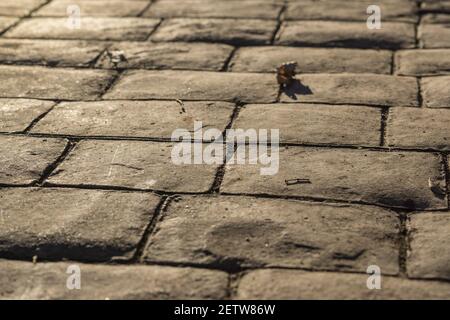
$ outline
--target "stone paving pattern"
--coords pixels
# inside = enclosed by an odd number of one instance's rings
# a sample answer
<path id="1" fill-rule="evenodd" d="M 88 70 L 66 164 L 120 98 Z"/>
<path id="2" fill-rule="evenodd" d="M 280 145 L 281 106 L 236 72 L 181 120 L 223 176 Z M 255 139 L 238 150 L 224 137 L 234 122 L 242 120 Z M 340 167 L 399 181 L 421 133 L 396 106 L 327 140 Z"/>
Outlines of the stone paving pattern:
<path id="1" fill-rule="evenodd" d="M 449 205 L 450 145 L 450 0 L 423 0 L 228 0 L 1 0 L 0 5 L 0 299 L 450 299 L 450 210 Z M 178 128 L 192 129 L 195 121 L 202 121 L 205 128 L 280 129 L 280 172 L 275 176 L 260 176 L 259 165 L 176 165 L 171 162 L 171 133 Z M 298 81 L 282 90 L 276 82 L 275 68 L 286 61 L 298 61 Z M 372 3 L 381 6 L 382 29 L 373 31 L 366 27 L 366 7 Z M 382 290 L 369 290 L 366 285 L 368 265 L 379 265 L 382 275 Z M 67 269 L 73 263 L 81 268 L 82 290 L 66 289 Z M 81 29 L 67 28 L 67 7 L 70 3 L 81 7 Z M 309 178 L 312 183 L 287 185 L 285 179 Z M 201 150 L 209 141 L 195 141 Z M 124 57 L 113 57 L 114 52 L 122 52 Z"/>

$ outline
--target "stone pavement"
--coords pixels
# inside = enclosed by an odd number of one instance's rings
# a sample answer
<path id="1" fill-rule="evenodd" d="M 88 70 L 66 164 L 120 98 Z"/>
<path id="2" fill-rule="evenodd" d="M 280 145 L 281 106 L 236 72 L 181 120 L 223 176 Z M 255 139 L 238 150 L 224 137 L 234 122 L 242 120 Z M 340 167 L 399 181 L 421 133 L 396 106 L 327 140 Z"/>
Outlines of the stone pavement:
<path id="1" fill-rule="evenodd" d="M 450 123 L 450 1 L 420 0 L 350 0 L 1 0 L 0 9 L 0 298 L 187 299 L 450 299 L 450 211 L 449 207 Z M 173 130 L 192 130 L 195 121 L 202 121 L 204 128 L 231 129 L 280 129 L 279 172 L 274 175 L 260 175 L 260 165 L 213 164 L 175 165 L 171 159 Z M 275 68 L 286 61 L 298 61 L 296 82 L 281 90 L 276 79 Z M 381 29 L 368 29 L 366 8 L 372 3 L 381 7 Z M 381 272 L 381 290 L 367 288 L 367 267 L 377 265 Z M 81 289 L 68 290 L 66 282 L 74 265 L 81 271 Z M 81 18 L 68 16 L 67 7 L 76 4 L 81 10 Z M 310 184 L 286 183 L 294 179 L 309 179 Z M 206 149 L 209 139 L 194 144 Z"/>

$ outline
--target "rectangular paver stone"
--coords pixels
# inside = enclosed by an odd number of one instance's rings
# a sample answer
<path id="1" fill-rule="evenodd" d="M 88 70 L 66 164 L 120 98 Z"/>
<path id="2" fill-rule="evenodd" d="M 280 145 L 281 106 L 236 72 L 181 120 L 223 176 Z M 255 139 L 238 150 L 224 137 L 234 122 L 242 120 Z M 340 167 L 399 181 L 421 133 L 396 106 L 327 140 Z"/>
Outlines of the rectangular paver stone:
<path id="1" fill-rule="evenodd" d="M 12 39 L 0 39 L 0 62 L 4 64 L 21 64 L 38 65 L 61 66 L 88 66 L 90 62 L 94 60 L 104 49 L 105 45 L 97 43 L 84 41 L 50 40 L 32 40 L 22 39 L 18 40 Z"/>
<path id="2" fill-rule="evenodd" d="M 66 144 L 65 140 L 61 139 L 53 139 L 37 138 L 18 136 L 0 136 L 0 184 L 24 185 L 33 183 L 39 179 L 49 165 L 56 161 L 58 157 L 62 154 Z"/>
<path id="3" fill-rule="evenodd" d="M 101 56 L 96 65 L 97 67 L 108 68 L 128 68 L 151 69 L 179 69 L 220 71 L 231 54 L 233 47 L 221 44 L 189 43 L 160 43 L 138 42 L 122 42 L 111 45 L 105 53 Z M 114 53 L 121 53 L 124 57 L 121 61 L 114 60 Z"/>
<path id="4" fill-rule="evenodd" d="M 234 123 L 233 127 L 243 129 L 253 129 L 258 130 L 275 128 L 280 130 L 280 142 L 299 143 L 326 144 L 355 145 L 373 145 L 377 146 L 380 142 L 381 112 L 378 108 L 374 108 L 350 106 L 335 106 L 315 104 L 267 104 L 263 105 L 248 105 L 240 111 L 239 115 Z"/>
<path id="5" fill-rule="evenodd" d="M 24 130 L 37 118 L 49 110 L 55 103 L 51 101 L 34 100 L 26 99 L 0 99 L 0 132 L 19 132 Z"/>
<path id="6" fill-rule="evenodd" d="M 250 1 L 234 0 L 221 1 L 199 0 L 180 0 L 176 1 L 160 1 L 153 4 L 146 12 L 143 16 L 170 18 L 176 17 L 213 18 L 238 18 L 247 19 L 251 18 L 270 19 L 276 19 L 282 7 L 281 3 L 265 1 L 260 1 L 254 0 Z"/>
<path id="7" fill-rule="evenodd" d="M 94 185 L 127 187 L 141 189 L 163 190 L 177 192 L 206 192 L 211 188 L 218 165 L 198 164 L 185 164 L 175 165 L 170 155 L 175 144 L 171 143 L 141 142 L 137 141 L 91 141 L 81 141 L 48 180 L 52 183 L 70 185 Z"/>
<path id="8" fill-rule="evenodd" d="M 274 175 L 261 175 L 260 168 L 269 168 L 269 165 L 252 165 L 247 159 L 246 164 L 228 163 L 222 186 L 220 191 L 228 193 L 245 193 L 290 196 L 312 197 L 322 199 L 334 199 L 352 201 L 359 201 L 387 206 L 398 207 L 431 209 L 440 208 L 447 208 L 447 198 L 440 193 L 435 193 L 429 186 L 430 178 L 438 187 L 445 188 L 445 179 L 440 156 L 436 154 L 430 154 L 414 152 L 385 152 L 362 150 L 314 148 L 284 147 L 279 149 L 279 172 Z M 285 182 L 293 179 L 309 179 L 311 183 L 307 184 L 289 184 Z M 275 167 L 274 161 L 271 165 Z"/>
<path id="9" fill-rule="evenodd" d="M 450 150 L 450 110 L 442 109 L 412 108 L 391 108 L 388 120 L 386 141 L 389 146 L 421 148 L 434 148 L 444 150 Z"/>
<path id="10" fill-rule="evenodd" d="M 399 51 L 396 55 L 396 73 L 400 75 L 423 76 L 431 75 L 450 74 L 450 49 L 430 49 L 428 50 L 411 50 Z"/>
<path id="11" fill-rule="evenodd" d="M 367 8 L 371 5 L 375 4 L 380 7 L 383 21 L 400 21 L 413 22 L 417 21 L 416 10 L 417 7 L 413 1 L 405 0 L 383 0 L 375 2 L 368 0 L 348 1 L 318 0 L 304 0 L 300 1 L 290 1 L 285 14 L 286 19 L 291 20 L 323 20 L 366 21 L 368 17 Z"/>
<path id="12" fill-rule="evenodd" d="M 58 299 L 109 300 L 124 299 L 128 300 L 171 299 L 224 299 L 227 291 L 227 274 L 223 272 L 193 268 L 180 268 L 160 266 L 95 265 L 77 263 L 81 273 L 81 290 L 68 290 L 66 284 L 68 275 L 66 270 L 74 263 L 40 263 L 33 265 L 33 263 L 2 260 L 0 264 L 0 299 L 45 299 L 51 300 Z"/>
<path id="13" fill-rule="evenodd" d="M 377 264 L 388 274 L 398 273 L 398 220 L 393 213 L 380 208 L 351 206 L 325 205 L 277 199 L 259 199 L 247 197 L 199 197 L 186 197 L 169 205 L 163 221 L 158 224 L 146 250 L 145 259 L 152 262 L 167 261 L 183 263 L 194 263 L 230 269 L 244 267 L 278 266 L 307 268 L 329 270 L 354 270 L 363 271 L 371 264 Z"/>
<path id="14" fill-rule="evenodd" d="M 231 70 L 235 72 L 276 72 L 276 68 L 288 61 L 297 61 L 298 65 L 296 69 L 298 73 L 374 73 L 389 74 L 391 69 L 391 63 L 392 55 L 389 51 L 336 48 L 301 48 L 291 47 L 268 46 L 264 47 L 245 47 L 238 50 L 230 64 Z"/>
<path id="15" fill-rule="evenodd" d="M 204 72 L 196 71 L 128 71 L 119 79 L 117 84 L 103 97 L 107 99 L 171 99 L 194 100 L 210 100 L 233 101 L 264 103 L 275 102 L 278 92 L 279 86 L 274 75 L 261 74 L 241 73 Z"/>
<path id="16" fill-rule="evenodd" d="M 450 108 L 450 76 L 440 76 L 436 77 L 429 77 L 421 79 L 421 87 L 424 106 L 432 108 Z"/>
<path id="17" fill-rule="evenodd" d="M 198 42 L 212 42 L 225 43 L 235 45 L 254 45 L 269 44 L 272 37 L 275 31 L 277 23 L 275 20 L 249 19 L 216 19 L 174 18 L 165 20 L 155 33 L 151 36 L 151 40 L 160 42 L 175 41 Z"/>
<path id="18" fill-rule="evenodd" d="M 342 300 L 369 300 L 382 299 L 397 300 L 450 299 L 450 284 L 444 282 L 426 281 L 417 281 L 393 277 L 382 277 L 380 290 L 371 290 L 367 288 L 368 275 L 322 272 L 307 272 L 296 270 L 274 270 L 259 270 L 248 273 L 240 280 L 236 298 L 245 300 L 250 299 L 264 300 L 269 299 L 292 299 L 299 300 L 304 299 L 333 300 L 337 299 Z"/>
<path id="19" fill-rule="evenodd" d="M 159 202 L 159 197 L 146 193 L 132 193 L 126 192 L 67 189 L 13 189 L 0 190 L 0 194 L 2 214 L 2 223 L 0 227 L 0 253 L 6 257 L 31 259 L 35 255 L 42 259 L 73 259 L 94 261 L 107 260 L 113 257 L 125 255 L 131 257 L 153 215 L 155 209 Z"/>
<path id="20" fill-rule="evenodd" d="M 410 245 L 408 253 L 407 265 L 408 275 L 415 278 L 437 278 L 450 280 L 450 254 L 448 248 L 448 244 L 450 240 L 450 213 L 431 212 L 429 213 L 420 213 L 412 215 L 410 221 Z"/>
<path id="21" fill-rule="evenodd" d="M 82 16 L 98 16 L 117 17 L 136 16 L 145 10 L 148 5 L 148 1 L 144 0 L 140 1 L 104 0 L 53 0 L 32 15 L 36 16 L 67 17 L 67 8 L 71 5 L 75 5 L 79 7 Z"/>
<path id="22" fill-rule="evenodd" d="M 349 47 L 360 48 L 389 48 L 393 49 L 406 48 L 411 48 L 415 46 L 415 41 L 414 24 L 395 22 L 384 22 L 382 29 L 368 29 L 365 22 L 315 21 L 290 21 L 284 23 L 277 37 L 276 43 L 284 45 L 305 46 Z"/>
<path id="23" fill-rule="evenodd" d="M 52 99 L 77 100 L 92 100 L 97 98 L 102 94 L 113 77 L 115 73 L 113 71 L 99 70 L 80 70 L 61 68 L 63 69 L 26 66 L 0 66 L 0 97 L 11 98 L 29 98 Z"/>
<path id="24" fill-rule="evenodd" d="M 418 37 L 420 38 L 424 48 L 450 48 L 450 29 L 449 24 L 438 24 L 426 23 L 419 26 L 418 33 Z"/>
<path id="25" fill-rule="evenodd" d="M 80 21 L 82 27 L 78 28 L 73 28 L 69 27 L 67 18 L 52 18 L 36 17 L 22 20 L 19 25 L 7 32 L 4 36 L 12 38 L 19 38 L 60 39 L 95 40 L 145 40 L 159 23 L 158 19 L 139 18 L 97 17 L 82 17 Z"/>
<path id="26" fill-rule="evenodd" d="M 177 101 L 100 101 L 96 102 L 79 102 L 61 103 L 48 114 L 33 128 L 32 132 L 70 135 L 93 136 L 114 136 L 171 138 L 172 132 L 178 129 L 194 130 L 194 121 L 201 121 L 205 128 L 216 128 L 223 131 L 231 120 L 234 104 L 223 102 L 185 102 L 182 107 Z"/>
<path id="27" fill-rule="evenodd" d="M 415 78 L 393 76 L 387 75 L 359 74 L 306 74 L 297 76 L 297 80 L 285 89 L 281 97 L 281 102 L 319 102 L 339 104 L 356 104 L 386 106 L 418 106 L 417 94 L 418 92 L 418 85 Z"/>

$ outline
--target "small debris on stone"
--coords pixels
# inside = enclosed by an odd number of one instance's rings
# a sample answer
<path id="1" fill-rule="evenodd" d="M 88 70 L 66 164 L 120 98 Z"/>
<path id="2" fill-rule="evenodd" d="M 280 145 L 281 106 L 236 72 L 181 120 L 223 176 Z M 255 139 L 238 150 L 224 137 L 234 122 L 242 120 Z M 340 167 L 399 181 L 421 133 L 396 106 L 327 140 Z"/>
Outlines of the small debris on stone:
<path id="1" fill-rule="evenodd" d="M 277 80 L 280 85 L 284 87 L 288 86 L 293 81 L 296 74 L 295 70 L 297 66 L 297 62 L 291 61 L 292 62 L 287 62 L 282 64 L 282 65 L 277 68 Z"/>
<path id="2" fill-rule="evenodd" d="M 106 53 L 110 61 L 113 65 L 114 68 L 117 68 L 118 64 L 122 62 L 126 62 L 128 61 L 125 55 L 124 51 L 120 50 L 114 50 L 112 51 L 106 50 Z"/>
<path id="3" fill-rule="evenodd" d="M 285 180 L 286 185 L 305 184 L 311 184 L 311 180 L 309 179 L 303 179 L 299 178 L 297 179 L 293 179 Z"/>
<path id="4" fill-rule="evenodd" d="M 180 104 L 181 108 L 181 110 L 180 114 L 185 113 L 186 113 L 186 111 L 184 107 L 184 102 L 182 100 L 178 99 L 174 100 L 179 104 Z"/>
<path id="5" fill-rule="evenodd" d="M 437 196 L 441 198 L 446 196 L 446 192 L 444 187 L 442 185 L 440 180 L 437 180 L 430 177 L 428 180 L 428 183 L 429 187 L 433 193 Z"/>

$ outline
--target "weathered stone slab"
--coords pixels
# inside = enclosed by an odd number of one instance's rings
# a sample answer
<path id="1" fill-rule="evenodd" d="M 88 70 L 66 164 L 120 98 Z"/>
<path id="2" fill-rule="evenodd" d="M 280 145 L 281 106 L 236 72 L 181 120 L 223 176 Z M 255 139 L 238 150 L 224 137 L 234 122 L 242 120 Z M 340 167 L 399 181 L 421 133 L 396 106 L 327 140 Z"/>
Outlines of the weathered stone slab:
<path id="1" fill-rule="evenodd" d="M 380 208 L 314 204 L 280 199 L 258 199 L 247 197 L 214 197 L 199 196 L 195 197 L 185 197 L 178 201 L 171 203 L 164 218 L 151 238 L 144 259 L 153 262 L 162 262 L 193 263 L 230 269 L 245 267 L 297 267 L 326 270 L 352 270 L 365 271 L 368 265 L 377 264 L 387 273 L 398 273 L 398 246 L 397 242 L 398 220 L 393 213 Z"/>

